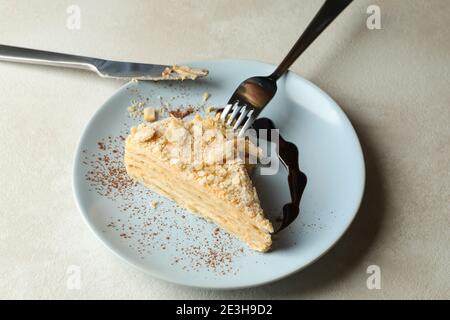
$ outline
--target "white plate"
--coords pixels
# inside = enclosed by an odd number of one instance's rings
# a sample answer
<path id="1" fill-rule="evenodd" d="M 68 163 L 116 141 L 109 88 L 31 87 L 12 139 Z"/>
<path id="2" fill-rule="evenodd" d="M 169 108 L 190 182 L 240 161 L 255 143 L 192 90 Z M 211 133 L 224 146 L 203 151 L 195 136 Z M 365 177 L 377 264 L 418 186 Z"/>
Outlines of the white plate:
<path id="1" fill-rule="evenodd" d="M 239 288 L 264 284 L 284 277 L 303 268 L 317 259 L 335 244 L 351 223 L 359 207 L 365 185 L 365 168 L 360 144 L 351 123 L 336 103 L 324 92 L 306 80 L 291 72 L 279 81 L 277 95 L 260 115 L 271 118 L 286 139 L 297 144 L 300 154 L 300 168 L 309 178 L 302 200 L 300 216 L 292 225 L 275 237 L 273 251 L 264 254 L 251 251 L 237 240 L 221 231 L 217 232 L 214 225 L 192 215 L 164 198 L 141 187 L 128 185 L 121 161 L 123 142 L 119 136 L 126 136 L 130 126 L 138 124 L 140 120 L 130 117 L 127 107 L 135 100 L 149 106 L 160 106 L 160 99 L 173 105 L 198 105 L 202 103 L 202 92 L 209 92 L 211 96 L 206 105 L 223 105 L 240 82 L 250 76 L 270 74 L 274 66 L 257 62 L 237 60 L 193 62 L 191 66 L 208 68 L 211 74 L 205 80 L 178 82 L 131 82 L 123 87 L 100 108 L 89 122 L 83 133 L 76 152 L 74 167 L 74 192 L 77 203 L 87 223 L 93 231 L 111 250 L 130 263 L 156 277 L 179 284 L 208 288 Z M 283 172 L 268 183 L 257 177 L 254 181 L 265 211 L 270 212 L 279 211 L 288 198 L 286 179 Z M 152 200 L 159 201 L 156 209 L 151 206 Z M 110 175 L 116 168 L 120 174 Z M 105 154 L 110 160 L 105 164 Z"/>

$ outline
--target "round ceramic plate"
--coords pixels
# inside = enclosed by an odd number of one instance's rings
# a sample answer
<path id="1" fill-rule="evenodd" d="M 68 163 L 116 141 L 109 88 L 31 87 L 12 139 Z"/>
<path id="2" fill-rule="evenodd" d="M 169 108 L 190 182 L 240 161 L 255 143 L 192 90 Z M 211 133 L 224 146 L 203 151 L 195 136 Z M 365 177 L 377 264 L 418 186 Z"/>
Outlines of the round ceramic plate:
<path id="1" fill-rule="evenodd" d="M 113 95 L 96 113 L 85 128 L 75 155 L 74 170 L 74 193 L 80 211 L 93 232 L 116 254 L 137 267 L 158 278 L 184 285 L 208 288 L 238 288 L 259 285 L 279 279 L 299 270 L 316 260 L 335 244 L 351 223 L 359 207 L 365 185 L 365 168 L 360 144 L 351 123 L 337 104 L 324 92 L 306 80 L 291 72 L 279 80 L 277 94 L 261 115 L 272 119 L 284 138 L 297 144 L 300 155 L 300 168 L 309 178 L 301 203 L 300 215 L 294 223 L 274 237 L 273 249 L 267 253 L 254 252 L 238 240 L 206 221 L 177 206 L 173 202 L 134 183 L 128 178 L 122 163 L 124 140 L 131 127 L 142 121 L 141 112 L 145 106 L 161 107 L 166 110 L 174 110 L 180 107 L 193 106 L 196 112 L 205 113 L 209 106 L 223 106 L 239 83 L 250 76 L 270 74 L 274 66 L 257 62 L 236 60 L 194 62 L 188 65 L 210 69 L 210 74 L 207 78 L 196 81 L 172 82 L 130 82 Z M 281 169 L 279 174 L 268 177 L 257 175 L 253 179 L 264 210 L 271 215 L 276 214 L 289 199 L 286 175 Z M 204 103 L 202 99 L 203 92 L 209 92 L 210 98 Z M 166 112 L 161 112 L 162 117 L 167 116 Z"/>

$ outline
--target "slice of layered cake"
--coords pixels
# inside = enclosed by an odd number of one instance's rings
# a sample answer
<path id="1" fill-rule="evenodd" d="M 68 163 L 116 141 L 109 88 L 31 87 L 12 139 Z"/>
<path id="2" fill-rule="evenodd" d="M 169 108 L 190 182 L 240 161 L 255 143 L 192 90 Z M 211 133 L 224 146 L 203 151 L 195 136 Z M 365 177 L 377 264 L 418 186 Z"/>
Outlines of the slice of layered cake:
<path id="1" fill-rule="evenodd" d="M 153 123 L 145 123 L 133 128 L 126 140 L 124 161 L 128 174 L 134 179 L 154 191 L 171 199 L 194 213 L 215 223 L 226 231 L 242 240 L 252 249 L 263 252 L 269 250 L 272 242 L 271 237 L 273 227 L 270 221 L 265 218 L 255 189 L 250 179 L 245 159 L 251 154 L 258 154 L 259 149 L 247 141 L 228 134 L 224 125 L 216 118 L 203 119 L 197 116 L 191 121 L 186 121 L 172 117 Z"/>

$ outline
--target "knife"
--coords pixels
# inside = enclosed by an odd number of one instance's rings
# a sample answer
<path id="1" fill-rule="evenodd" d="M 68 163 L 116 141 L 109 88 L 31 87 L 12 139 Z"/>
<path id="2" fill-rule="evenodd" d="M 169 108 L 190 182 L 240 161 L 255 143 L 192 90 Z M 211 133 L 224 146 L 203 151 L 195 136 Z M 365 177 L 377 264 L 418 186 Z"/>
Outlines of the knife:
<path id="1" fill-rule="evenodd" d="M 196 69 L 185 66 L 175 66 L 148 64 L 118 61 L 108 60 L 82 56 L 45 51 L 4 45 L 0 45 L 0 60 L 6 61 L 64 67 L 80 69 L 96 72 L 100 77 L 107 78 L 114 78 L 128 80 L 134 79 L 139 80 L 181 80 L 190 79 L 194 80 L 198 78 L 204 77 L 208 74 L 208 70 L 204 69 Z"/>

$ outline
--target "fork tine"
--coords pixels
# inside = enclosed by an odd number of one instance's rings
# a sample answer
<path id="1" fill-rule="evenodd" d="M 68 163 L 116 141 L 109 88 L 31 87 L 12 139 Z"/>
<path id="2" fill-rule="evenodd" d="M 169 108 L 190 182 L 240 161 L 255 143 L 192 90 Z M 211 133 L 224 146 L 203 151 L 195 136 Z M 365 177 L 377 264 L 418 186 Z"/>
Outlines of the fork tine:
<path id="1" fill-rule="evenodd" d="M 230 111 L 233 105 L 231 104 L 227 104 L 223 111 L 222 110 L 220 118 L 224 123 L 226 119 L 226 118 Z"/>
<path id="2" fill-rule="evenodd" d="M 254 121 L 255 120 L 253 115 L 254 111 L 255 110 L 250 110 L 247 115 L 247 119 L 246 121 L 242 127 L 238 134 L 238 137 L 240 137 L 244 136 L 246 130 L 250 128 Z"/>
<path id="3" fill-rule="evenodd" d="M 237 101 L 233 106 L 233 111 L 226 124 L 229 125 L 231 125 L 233 122 L 235 120 L 236 116 L 241 108 L 238 104 Z"/>
<path id="4" fill-rule="evenodd" d="M 243 106 L 240 111 L 241 114 L 240 115 L 234 124 L 233 129 L 234 130 L 236 130 L 241 124 L 244 120 L 246 116 L 248 111 L 247 110 L 247 106 Z"/>

